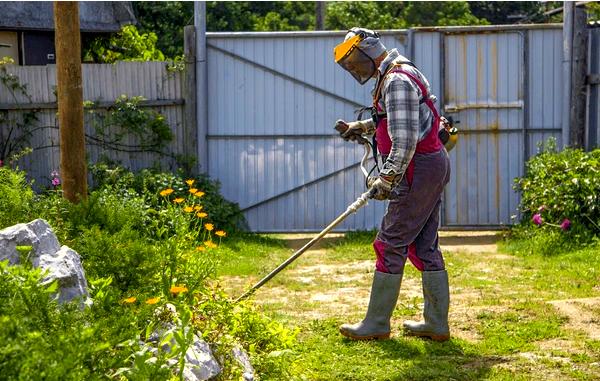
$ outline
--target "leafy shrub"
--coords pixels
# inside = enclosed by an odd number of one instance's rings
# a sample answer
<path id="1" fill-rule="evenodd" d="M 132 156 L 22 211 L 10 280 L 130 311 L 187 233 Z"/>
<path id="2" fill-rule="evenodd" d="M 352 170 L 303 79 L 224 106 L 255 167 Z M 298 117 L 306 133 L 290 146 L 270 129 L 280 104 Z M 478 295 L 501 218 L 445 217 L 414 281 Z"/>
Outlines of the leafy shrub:
<path id="1" fill-rule="evenodd" d="M 520 227 L 514 231 L 520 235 L 530 237 L 541 234 L 551 240 L 546 244 L 563 246 L 570 244 L 580 244 L 588 242 L 600 234 L 600 148 L 590 152 L 569 148 L 557 153 L 555 142 L 549 141 L 547 150 L 530 159 L 527 165 L 526 175 L 515 180 L 515 189 L 521 192 L 521 200 L 520 209 L 523 215 Z"/>
<path id="2" fill-rule="evenodd" d="M 34 196 L 33 192 L 26 180 L 25 173 L 17 170 L 13 170 L 7 167 L 0 167 L 0 228 L 2 228 L 19 223 L 27 222 L 28 216 Z"/>
<path id="3" fill-rule="evenodd" d="M 126 308 L 111 302 L 111 310 L 109 314 L 102 307 L 109 299 L 108 294 L 95 306 L 82 310 L 76 302 L 59 307 L 53 297 L 57 287 L 56 281 L 48 286 L 41 285 L 42 273 L 37 269 L 32 269 L 25 266 L 11 266 L 5 261 L 0 263 L 0 337 L 3 344 L 0 350 L 0 373 L 5 380 L 43 379 L 58 380 L 104 379 L 119 365 L 125 363 L 130 355 L 131 348 L 120 345 L 123 341 L 134 339 L 138 333 L 138 328 L 135 324 L 136 318 L 144 319 L 148 316 L 136 317 Z"/>
<path id="4" fill-rule="evenodd" d="M 145 169 L 135 174 L 121 167 L 111 167 L 105 164 L 97 164 L 90 167 L 94 182 L 98 188 L 108 187 L 114 192 L 122 194 L 130 190 L 143 197 L 150 206 L 157 207 L 161 200 L 159 196 L 160 191 L 170 188 L 174 190 L 173 197 L 187 197 L 189 189 L 185 183 L 185 179 L 194 179 L 194 187 L 204 193 L 202 203 L 204 210 L 208 215 L 208 221 L 212 222 L 218 228 L 230 232 L 242 231 L 248 228 L 244 217 L 237 204 L 226 200 L 220 193 L 220 184 L 203 174 L 193 177 L 187 176 L 182 172 L 172 173 L 160 172 L 153 170 Z"/>

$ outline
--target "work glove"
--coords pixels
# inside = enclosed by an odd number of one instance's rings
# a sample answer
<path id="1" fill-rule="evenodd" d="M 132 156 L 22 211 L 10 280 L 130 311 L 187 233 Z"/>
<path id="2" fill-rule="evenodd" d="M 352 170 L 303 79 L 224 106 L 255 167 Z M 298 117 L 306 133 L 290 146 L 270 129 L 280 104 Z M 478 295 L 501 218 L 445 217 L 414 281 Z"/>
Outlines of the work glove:
<path id="1" fill-rule="evenodd" d="M 392 187 L 393 181 L 393 177 L 381 175 L 377 177 L 369 177 L 367 181 L 368 186 L 373 192 L 372 198 L 378 200 L 385 200 L 389 199 L 390 194 Z"/>
<path id="2" fill-rule="evenodd" d="M 372 119 L 368 119 L 366 120 L 350 122 L 346 122 L 343 120 L 338 120 L 334 128 L 339 132 L 341 137 L 346 141 L 355 141 L 359 144 L 364 144 L 368 142 L 362 135 L 374 129 L 374 125 Z"/>

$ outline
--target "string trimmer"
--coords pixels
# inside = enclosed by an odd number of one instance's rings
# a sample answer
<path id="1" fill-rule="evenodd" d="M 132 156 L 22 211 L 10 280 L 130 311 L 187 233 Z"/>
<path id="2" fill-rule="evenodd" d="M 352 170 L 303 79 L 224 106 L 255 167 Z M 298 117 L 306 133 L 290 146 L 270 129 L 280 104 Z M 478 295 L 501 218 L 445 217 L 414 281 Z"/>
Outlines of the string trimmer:
<path id="1" fill-rule="evenodd" d="M 242 295 L 235 300 L 236 303 L 252 295 L 253 293 L 299 257 L 317 242 L 321 239 L 331 230 L 350 215 L 357 212 L 359 209 L 367 204 L 368 199 L 372 198 L 374 191 L 372 188 L 362 194 L 351 204 L 347 208 L 345 212 L 340 215 L 334 220 L 316 236 L 310 241 L 297 251 L 290 257 L 253 286 Z M 365 168 L 371 151 L 371 146 L 367 139 L 360 137 L 356 140 L 366 148 L 360 164 L 361 170 L 367 179 L 370 173 L 370 172 Z"/>

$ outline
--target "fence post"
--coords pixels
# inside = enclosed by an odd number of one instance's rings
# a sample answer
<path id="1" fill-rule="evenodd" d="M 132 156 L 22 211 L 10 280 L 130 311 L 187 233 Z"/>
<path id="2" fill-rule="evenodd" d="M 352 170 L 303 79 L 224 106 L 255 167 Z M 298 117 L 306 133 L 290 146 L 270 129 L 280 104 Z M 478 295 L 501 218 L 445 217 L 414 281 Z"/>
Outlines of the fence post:
<path id="1" fill-rule="evenodd" d="M 83 97 L 80 30 L 79 17 L 79 6 L 77 2 L 69 2 L 55 1 L 54 6 L 55 37 L 57 72 L 58 108 L 60 140 L 60 163 L 63 191 L 64 197 L 71 202 L 76 203 L 87 198 L 87 171 L 85 157 L 85 142 L 83 120 Z"/>
<path id="2" fill-rule="evenodd" d="M 196 28 L 196 85 L 197 93 L 196 97 L 197 123 L 197 137 L 198 167 L 200 172 L 208 174 L 208 146 L 207 142 L 208 128 L 208 85 L 206 34 L 206 1 L 194 1 L 194 24 Z"/>
<path id="3" fill-rule="evenodd" d="M 587 73 L 588 39 L 587 18 L 587 14 L 584 8 L 580 6 L 574 8 L 573 39 L 572 89 L 571 122 L 571 129 L 570 142 L 574 147 L 583 148 L 585 143 L 585 133 L 587 94 L 587 85 L 586 81 Z"/>
<path id="4" fill-rule="evenodd" d="M 188 157 L 194 157 L 198 161 L 198 142 L 196 110 L 197 105 L 196 92 L 196 34 L 194 25 L 189 25 L 184 27 L 184 46 L 185 68 L 184 99 L 185 99 L 184 108 L 184 140 L 183 153 Z M 198 165 L 197 164 L 189 168 L 193 174 L 197 174 Z"/>

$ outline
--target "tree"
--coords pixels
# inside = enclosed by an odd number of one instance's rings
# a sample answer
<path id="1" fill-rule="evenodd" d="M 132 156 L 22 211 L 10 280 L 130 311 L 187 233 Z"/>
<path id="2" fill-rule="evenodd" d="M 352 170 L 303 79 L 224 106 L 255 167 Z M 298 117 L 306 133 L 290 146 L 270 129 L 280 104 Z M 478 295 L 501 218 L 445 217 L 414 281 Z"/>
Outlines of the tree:
<path id="1" fill-rule="evenodd" d="M 354 2 L 336 2 L 328 3 L 326 18 L 326 29 L 347 29 L 352 26 L 359 26 L 377 30 L 407 28 L 418 26 L 478 25 L 489 23 L 484 19 L 480 19 L 471 14 L 468 2 Z"/>
<path id="2" fill-rule="evenodd" d="M 140 33 L 134 25 L 127 25 L 118 33 L 108 37 L 97 37 L 88 44 L 83 53 L 84 61 L 91 61 L 99 63 L 113 63 L 120 60 L 129 61 L 161 61 L 165 59 L 164 55 L 156 46 L 158 39 L 155 33 L 151 32 L 145 33 Z"/>
<path id="3" fill-rule="evenodd" d="M 552 9 L 562 7 L 562 2 L 519 1 L 475 1 L 469 3 L 473 15 L 479 18 L 486 18 L 491 24 L 498 25 L 519 23 L 540 23 L 552 21 L 550 17 L 544 15 L 545 12 Z"/>

